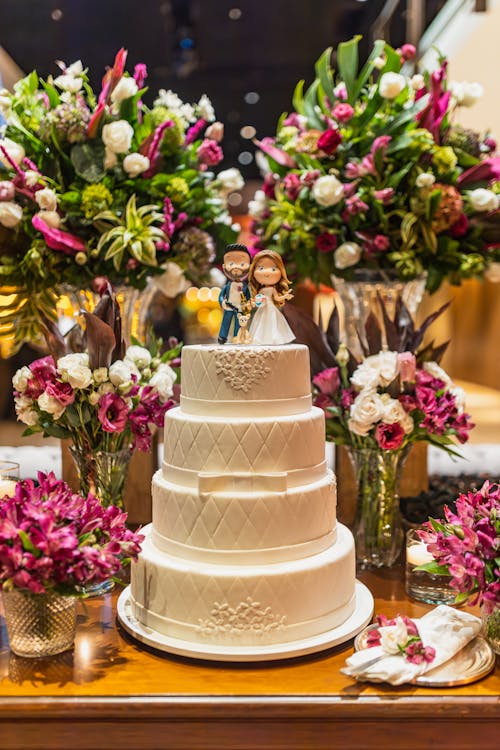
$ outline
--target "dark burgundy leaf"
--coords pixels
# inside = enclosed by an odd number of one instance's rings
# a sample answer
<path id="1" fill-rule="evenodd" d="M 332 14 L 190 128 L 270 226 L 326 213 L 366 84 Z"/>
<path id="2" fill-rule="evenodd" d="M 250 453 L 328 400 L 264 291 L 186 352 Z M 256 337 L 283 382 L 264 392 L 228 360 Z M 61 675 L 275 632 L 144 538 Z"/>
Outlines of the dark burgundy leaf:
<path id="1" fill-rule="evenodd" d="M 46 342 L 47 346 L 49 352 L 56 361 L 61 357 L 67 354 L 68 350 L 66 342 L 57 325 L 57 323 L 44 316 L 42 318 L 42 332 Z"/>
<path id="2" fill-rule="evenodd" d="M 416 330 L 413 338 L 412 345 L 414 351 L 419 347 L 423 340 L 426 331 L 429 327 L 439 316 L 443 314 L 446 309 L 450 306 L 452 300 L 450 300 L 439 308 L 438 310 L 431 314 L 425 319 L 420 328 Z"/>
<path id="3" fill-rule="evenodd" d="M 382 334 L 378 320 L 372 311 L 370 311 L 365 324 L 366 341 L 368 346 L 368 355 L 374 355 L 381 351 L 382 347 Z"/>
<path id="4" fill-rule="evenodd" d="M 115 350 L 116 344 L 115 336 L 111 327 L 96 315 L 91 313 L 84 312 L 86 323 L 86 340 L 89 357 L 89 367 L 92 370 L 102 367 L 109 367 L 112 361 L 112 354 Z"/>
<path id="5" fill-rule="evenodd" d="M 393 320 L 391 320 L 388 314 L 382 297 L 378 291 L 377 294 L 378 299 L 383 318 L 387 346 L 390 351 L 398 351 L 399 337 L 397 328 Z"/>
<path id="6" fill-rule="evenodd" d="M 326 368 L 335 366 L 336 362 L 334 354 L 327 343 L 325 335 L 311 317 L 294 305 L 288 303 L 281 309 L 284 315 L 291 328 L 295 335 L 297 343 L 305 344 L 309 348 L 312 376 Z"/>

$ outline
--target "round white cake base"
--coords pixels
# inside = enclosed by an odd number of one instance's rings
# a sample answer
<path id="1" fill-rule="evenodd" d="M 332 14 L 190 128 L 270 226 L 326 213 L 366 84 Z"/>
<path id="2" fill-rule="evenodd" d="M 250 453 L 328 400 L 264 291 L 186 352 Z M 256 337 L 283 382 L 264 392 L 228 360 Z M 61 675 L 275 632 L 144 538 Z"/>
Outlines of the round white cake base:
<path id="1" fill-rule="evenodd" d="M 258 646 L 223 646 L 206 643 L 196 643 L 169 637 L 143 625 L 133 616 L 129 593 L 130 587 L 126 588 L 119 597 L 117 607 L 118 619 L 125 630 L 133 637 L 149 646 L 162 651 L 182 656 L 205 660 L 239 662 L 261 661 L 292 658 L 324 650 L 343 643 L 357 635 L 371 620 L 373 614 L 374 602 L 372 594 L 364 584 L 356 580 L 355 585 L 356 606 L 352 615 L 341 625 L 331 630 L 312 637 L 287 643 Z"/>

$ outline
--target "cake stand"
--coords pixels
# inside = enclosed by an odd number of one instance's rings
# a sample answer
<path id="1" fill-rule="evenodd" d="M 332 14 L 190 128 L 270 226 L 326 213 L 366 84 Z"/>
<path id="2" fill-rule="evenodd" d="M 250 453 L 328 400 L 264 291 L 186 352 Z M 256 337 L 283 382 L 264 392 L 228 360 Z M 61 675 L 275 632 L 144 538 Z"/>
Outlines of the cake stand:
<path id="1" fill-rule="evenodd" d="M 216 661 L 241 662 L 266 661 L 291 658 L 322 651 L 341 644 L 356 636 L 371 620 L 373 614 L 374 602 L 372 594 L 364 584 L 356 580 L 355 585 L 356 606 L 354 612 L 344 623 L 333 629 L 309 638 L 289 642 L 256 646 L 241 646 L 235 645 L 227 646 L 213 645 L 201 642 L 197 643 L 170 637 L 143 625 L 134 617 L 130 600 L 130 586 L 123 591 L 118 600 L 117 611 L 120 624 L 131 636 L 145 644 L 161 651 L 191 658 Z"/>

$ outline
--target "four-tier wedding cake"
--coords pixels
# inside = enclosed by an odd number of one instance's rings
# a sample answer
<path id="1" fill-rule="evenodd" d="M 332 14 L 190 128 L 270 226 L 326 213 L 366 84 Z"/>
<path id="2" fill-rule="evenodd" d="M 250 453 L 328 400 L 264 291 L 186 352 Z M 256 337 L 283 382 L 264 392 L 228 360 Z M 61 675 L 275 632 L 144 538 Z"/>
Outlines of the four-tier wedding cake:
<path id="1" fill-rule="evenodd" d="M 316 650 L 347 638 L 367 623 L 372 615 L 372 595 L 355 580 L 354 540 L 349 530 L 336 521 L 336 488 L 334 475 L 325 465 L 324 412 L 312 406 L 308 349 L 300 344 L 274 346 L 192 345 L 183 348 L 181 405 L 166 414 L 163 463 L 153 480 L 153 523 L 144 530 L 146 537 L 139 560 L 132 566 L 130 590 L 126 593 L 127 612 L 121 604 L 121 620 L 130 631 L 149 643 L 179 653 L 208 658 L 269 658 Z"/>

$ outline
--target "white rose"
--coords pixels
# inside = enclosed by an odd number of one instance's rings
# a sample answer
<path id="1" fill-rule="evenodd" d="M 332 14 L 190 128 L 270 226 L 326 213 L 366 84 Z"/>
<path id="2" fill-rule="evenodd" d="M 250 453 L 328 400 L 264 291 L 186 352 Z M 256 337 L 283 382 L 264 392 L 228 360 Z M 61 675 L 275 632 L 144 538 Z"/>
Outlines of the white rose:
<path id="1" fill-rule="evenodd" d="M 133 77 L 123 76 L 111 93 L 111 101 L 117 105 L 126 99 L 133 97 L 138 91 L 138 87 L 136 82 Z"/>
<path id="2" fill-rule="evenodd" d="M 186 278 L 182 269 L 177 263 L 170 261 L 164 265 L 165 272 L 162 275 L 153 277 L 153 284 L 167 297 L 173 299 L 187 290 L 192 285 Z"/>
<path id="3" fill-rule="evenodd" d="M 88 354 L 84 353 L 75 353 L 64 356 L 57 361 L 57 369 L 63 381 L 68 383 L 74 388 L 86 388 L 92 383 L 92 372 L 88 366 Z"/>
<path id="4" fill-rule="evenodd" d="M 129 384 L 132 380 L 132 375 L 139 377 L 139 372 L 133 362 L 129 361 L 118 360 L 113 363 L 112 364 L 109 369 L 109 379 L 113 385 L 117 387 L 125 383 Z"/>
<path id="5" fill-rule="evenodd" d="M 319 205 L 327 207 L 338 204 L 343 199 L 344 195 L 344 185 L 333 175 L 325 175 L 318 178 L 314 184 L 311 192 L 314 199 Z"/>
<path id="6" fill-rule="evenodd" d="M 452 382 L 449 376 L 444 369 L 441 368 L 436 362 L 432 361 L 427 361 L 423 363 L 423 369 L 427 372 L 433 377 L 441 380 L 446 384 L 444 385 L 451 386 Z"/>
<path id="7" fill-rule="evenodd" d="M 94 406 L 97 405 L 101 397 L 101 393 L 100 395 L 99 392 L 95 391 L 91 393 L 90 393 L 88 397 L 88 400 L 90 404 Z"/>
<path id="8" fill-rule="evenodd" d="M 424 188 L 432 186 L 435 182 L 436 178 L 432 173 L 424 172 L 417 176 L 416 181 L 416 185 L 420 188 Z"/>
<path id="9" fill-rule="evenodd" d="M 13 228 L 19 224 L 22 218 L 23 212 L 22 207 L 15 203 L 9 201 L 0 202 L 0 224 L 7 228 Z"/>
<path id="10" fill-rule="evenodd" d="M 217 176 L 217 181 L 224 193 L 228 193 L 240 190 L 244 187 L 244 180 L 240 172 L 237 168 L 230 168 L 220 172 Z"/>
<path id="11" fill-rule="evenodd" d="M 54 190 L 48 188 L 44 188 L 35 192 L 35 199 L 39 207 L 43 210 L 54 211 L 57 207 L 57 196 Z"/>
<path id="12" fill-rule="evenodd" d="M 24 409 L 17 412 L 17 419 L 28 426 L 35 426 L 38 422 L 38 414 L 33 408 L 27 408 L 29 409 Z"/>
<path id="13" fill-rule="evenodd" d="M 162 402 L 167 401 L 172 396 L 173 390 L 173 385 L 177 377 L 175 371 L 167 364 L 165 363 L 160 365 L 158 369 L 149 382 L 149 385 L 153 386 L 157 391 Z"/>
<path id="14" fill-rule="evenodd" d="M 80 59 L 69 65 L 65 70 L 66 75 L 81 76 L 83 72 L 83 65 Z"/>
<path id="15" fill-rule="evenodd" d="M 359 244 L 352 242 L 347 242 L 342 244 L 334 251 L 334 262 L 336 267 L 340 269 L 344 269 L 356 264 L 361 257 L 362 249 Z"/>
<path id="16" fill-rule="evenodd" d="M 499 206 L 500 200 L 499 196 L 492 191 L 484 188 L 478 188 L 469 192 L 468 196 L 470 204 L 473 210 L 481 212 L 486 211 L 495 211 Z"/>
<path id="17" fill-rule="evenodd" d="M 129 361 L 133 363 L 137 367 L 141 370 L 149 366 L 152 358 L 149 350 L 143 347 L 137 345 L 133 345 L 128 347 L 125 354 L 125 362 Z"/>
<path id="18" fill-rule="evenodd" d="M 466 396 L 464 389 L 458 386 L 454 386 L 450 388 L 450 393 L 454 396 L 457 409 L 458 413 L 460 414 L 464 413 Z"/>
<path id="19" fill-rule="evenodd" d="M 425 79 L 423 75 L 421 74 L 417 74 L 413 75 L 409 82 L 412 89 L 416 91 L 422 88 L 425 84 Z"/>
<path id="20" fill-rule="evenodd" d="M 198 108 L 200 116 L 207 121 L 211 122 L 215 120 L 215 112 L 211 102 L 207 95 L 203 94 L 200 99 L 198 103 Z"/>
<path id="21" fill-rule="evenodd" d="M 393 654 L 400 654 L 399 646 L 405 646 L 409 639 L 407 628 L 402 618 L 398 616 L 396 619 L 396 625 L 379 627 L 381 646 L 386 653 Z"/>
<path id="22" fill-rule="evenodd" d="M 117 165 L 118 160 L 116 154 L 112 151 L 106 147 L 105 151 L 104 162 L 104 169 L 110 169 Z"/>
<path id="23" fill-rule="evenodd" d="M 48 395 L 45 391 L 38 397 L 37 402 L 40 409 L 49 414 L 53 415 L 55 420 L 59 419 L 65 410 L 65 406 L 60 403 L 55 397 Z"/>
<path id="24" fill-rule="evenodd" d="M 59 88 L 64 91 L 75 94 L 81 90 L 83 83 L 83 79 L 77 76 L 65 74 L 62 74 L 54 79 L 54 84 Z"/>
<path id="25" fill-rule="evenodd" d="M 93 370 L 93 378 L 95 383 L 98 384 L 108 381 L 108 371 L 106 367 L 101 367 Z"/>
<path id="26" fill-rule="evenodd" d="M 379 394 L 372 388 L 365 388 L 358 394 L 350 408 L 350 413 L 349 428 L 357 434 L 366 435 L 373 425 L 381 420 L 384 412 L 384 404 Z"/>
<path id="27" fill-rule="evenodd" d="M 263 190 L 257 190 L 254 195 L 254 199 L 248 202 L 248 212 L 251 217 L 256 219 L 261 218 L 262 214 L 267 208 L 267 202 L 265 194 Z"/>
<path id="28" fill-rule="evenodd" d="M 394 99 L 403 91 L 406 86 L 406 80 L 404 76 L 398 73 L 392 72 L 386 72 L 381 76 L 379 84 L 379 92 L 382 97 L 386 99 Z"/>
<path id="29" fill-rule="evenodd" d="M 398 365 L 396 352 L 384 351 L 368 357 L 357 367 L 351 378 L 352 384 L 358 388 L 364 388 L 368 386 L 378 387 L 379 385 L 384 386 L 388 385 L 396 378 Z"/>
<path id="30" fill-rule="evenodd" d="M 382 418 L 382 421 L 387 424 L 399 423 L 407 435 L 413 430 L 414 426 L 413 419 L 407 413 L 399 401 L 390 397 L 390 395 L 386 393 L 381 394 L 381 398 L 384 404 L 384 410 Z"/>
<path id="31" fill-rule="evenodd" d="M 472 106 L 483 96 L 484 92 L 482 85 L 476 82 L 460 81 L 450 81 L 449 88 L 453 97 L 458 105 L 468 107 Z"/>
<path id="32" fill-rule="evenodd" d="M 11 159 L 17 164 L 21 163 L 25 156 L 25 150 L 21 145 L 8 138 L 0 139 L 0 145 L 4 148 Z M 0 151 L 0 163 L 8 169 L 12 168 L 8 160 L 2 151 Z"/>
<path id="33" fill-rule="evenodd" d="M 31 377 L 31 372 L 28 366 L 24 366 L 17 370 L 12 380 L 13 386 L 16 391 L 20 393 L 23 393 L 27 387 L 28 381 Z"/>
<path id="34" fill-rule="evenodd" d="M 136 152 L 135 152 L 126 156 L 123 161 L 123 167 L 129 176 L 133 178 L 150 168 L 150 161 L 148 157 Z"/>
<path id="35" fill-rule="evenodd" d="M 115 154 L 127 153 L 130 147 L 134 131 L 131 125 L 126 120 L 119 120 L 114 122 L 104 125 L 102 132 L 102 139 L 106 147 Z"/>
<path id="36" fill-rule="evenodd" d="M 61 223 L 61 218 L 57 211 L 49 210 L 42 210 L 37 214 L 49 227 L 58 229 Z"/>
<path id="37" fill-rule="evenodd" d="M 98 390 L 99 398 L 103 395 L 107 394 L 108 393 L 114 393 L 115 389 L 112 383 L 110 382 L 106 382 L 99 386 Z"/>

